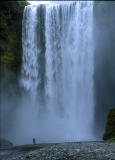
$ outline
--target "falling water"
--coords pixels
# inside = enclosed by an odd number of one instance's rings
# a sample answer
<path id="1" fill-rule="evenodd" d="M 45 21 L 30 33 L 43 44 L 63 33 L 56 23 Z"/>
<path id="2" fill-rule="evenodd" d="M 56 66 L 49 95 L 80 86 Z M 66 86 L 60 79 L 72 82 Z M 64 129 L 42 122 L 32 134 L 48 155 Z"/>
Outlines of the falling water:
<path id="1" fill-rule="evenodd" d="M 77 1 L 79 2 L 63 3 L 58 3 L 40 4 L 36 6 L 30 5 L 25 7 L 23 19 L 23 31 L 22 35 L 23 53 L 21 76 L 21 83 L 25 90 L 31 95 L 29 101 L 33 96 L 35 101 L 34 103 L 35 107 L 31 107 L 31 110 L 36 110 L 36 120 L 29 122 L 37 126 L 34 132 L 34 136 L 38 136 L 41 141 L 71 141 L 90 140 L 94 140 L 93 131 L 94 102 L 93 91 L 93 71 L 94 65 L 93 58 L 94 54 L 93 47 L 93 2 Z"/>

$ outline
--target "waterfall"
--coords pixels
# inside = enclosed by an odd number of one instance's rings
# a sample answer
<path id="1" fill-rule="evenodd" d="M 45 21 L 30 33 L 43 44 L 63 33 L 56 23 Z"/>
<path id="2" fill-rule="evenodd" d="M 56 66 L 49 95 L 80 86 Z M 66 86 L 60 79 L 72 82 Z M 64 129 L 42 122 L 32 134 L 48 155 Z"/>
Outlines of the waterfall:
<path id="1" fill-rule="evenodd" d="M 93 129 L 94 120 L 93 119 L 94 115 L 93 74 L 94 70 L 94 66 L 93 29 L 93 2 L 77 1 L 78 2 L 74 2 L 68 3 L 68 2 L 33 5 L 26 6 L 24 10 L 23 20 L 22 35 L 23 55 L 22 59 L 21 80 L 21 84 L 29 95 L 29 102 L 33 96 L 34 100 L 35 100 L 33 104 L 35 107 L 30 106 L 31 110 L 35 110 L 36 114 L 36 119 L 32 122 L 31 120 L 32 125 L 36 125 L 36 129 L 34 132 L 34 136 L 38 136 L 40 141 L 71 141 L 90 140 L 94 140 Z"/>

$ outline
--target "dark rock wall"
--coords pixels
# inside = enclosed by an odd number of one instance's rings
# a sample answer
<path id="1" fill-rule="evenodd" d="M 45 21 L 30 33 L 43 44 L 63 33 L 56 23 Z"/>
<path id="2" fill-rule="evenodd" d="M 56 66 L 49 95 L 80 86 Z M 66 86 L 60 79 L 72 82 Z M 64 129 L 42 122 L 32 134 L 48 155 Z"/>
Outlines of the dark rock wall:
<path id="1" fill-rule="evenodd" d="M 28 3 L 25 1 L 1 1 L 0 4 L 0 61 L 2 66 L 5 65 L 8 67 L 10 67 L 13 71 L 18 72 L 20 68 L 21 62 L 22 47 L 21 43 L 22 25 L 23 10 L 26 4 Z"/>
<path id="2" fill-rule="evenodd" d="M 18 81 L 18 77 L 20 72 L 22 52 L 22 24 L 23 12 L 24 8 L 28 3 L 25 1 L 0 1 L 0 78 L 1 76 L 0 81 L 1 81 L 0 86 L 0 91 L 6 91 L 9 95 L 16 94 L 19 90 Z"/>
<path id="3" fill-rule="evenodd" d="M 94 76 L 95 86 L 95 119 L 96 123 L 95 128 L 95 133 L 101 136 L 103 132 L 105 125 L 109 109 L 115 106 L 115 15 L 115 2 L 100 1 L 96 1 L 98 2 L 95 2 L 94 11 L 94 28 L 95 48 L 95 72 Z"/>

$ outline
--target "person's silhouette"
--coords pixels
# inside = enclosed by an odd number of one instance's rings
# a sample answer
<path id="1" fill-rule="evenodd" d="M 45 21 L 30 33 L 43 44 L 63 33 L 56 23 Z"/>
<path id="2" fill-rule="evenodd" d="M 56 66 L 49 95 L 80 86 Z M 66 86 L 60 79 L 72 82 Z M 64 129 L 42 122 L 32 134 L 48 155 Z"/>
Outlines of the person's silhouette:
<path id="1" fill-rule="evenodd" d="M 34 137 L 33 140 L 33 144 L 36 144 L 36 141 Z"/>

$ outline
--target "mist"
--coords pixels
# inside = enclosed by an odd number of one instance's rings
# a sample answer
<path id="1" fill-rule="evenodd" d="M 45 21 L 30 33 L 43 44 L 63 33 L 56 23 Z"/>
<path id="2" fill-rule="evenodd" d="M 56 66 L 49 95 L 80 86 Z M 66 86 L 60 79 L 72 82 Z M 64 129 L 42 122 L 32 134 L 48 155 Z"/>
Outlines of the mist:
<path id="1" fill-rule="evenodd" d="M 30 65 L 25 57 L 22 56 L 22 65 L 19 73 L 15 73 L 10 69 L 4 66 L 1 67 L 0 80 L 1 80 L 0 87 L 1 108 L 0 109 L 1 134 L 0 136 L 9 140 L 15 145 L 24 144 L 31 144 L 34 137 L 37 143 L 50 142 L 58 142 L 102 140 L 109 109 L 115 107 L 115 42 L 115 37 L 114 33 L 115 29 L 115 2 L 105 2 L 100 8 L 99 2 L 95 2 L 93 9 L 93 26 L 92 24 L 93 32 L 93 40 L 90 39 L 91 32 L 90 23 L 91 17 L 88 17 L 90 9 L 86 9 L 87 16 L 90 20 L 84 24 L 83 37 L 76 31 L 80 31 L 80 24 L 74 21 L 70 20 L 74 13 L 74 3 L 73 4 L 73 9 L 69 14 L 71 15 L 68 21 L 61 21 L 58 16 L 59 16 L 58 8 L 56 8 L 50 13 L 57 15 L 57 25 L 55 22 L 55 28 L 60 25 L 61 30 L 54 31 L 58 37 L 56 42 L 56 40 L 51 32 L 51 24 L 45 21 L 45 13 L 47 12 L 43 4 L 40 9 L 38 6 L 37 17 L 40 21 L 41 27 L 35 18 L 33 19 L 37 26 L 35 32 L 33 25 L 29 22 L 30 27 L 29 34 L 32 30 L 32 35 L 29 35 L 28 44 L 32 43 L 26 50 L 31 50 L 32 56 L 36 50 L 39 51 L 39 60 L 35 57 L 31 57 L 33 65 L 36 70 L 28 70 Z M 62 53 L 62 47 L 63 49 L 63 53 L 73 53 L 74 56 L 67 56 L 63 54 L 63 61 L 60 61 L 60 57 L 55 57 L 53 53 Z M 79 51 L 74 42 L 78 40 L 80 43 Z M 74 50 L 78 50 L 79 55 L 77 62 Z M 64 72 L 60 72 L 60 65 L 65 65 Z M 87 42 L 87 46 L 82 53 L 82 45 Z M 84 55 L 83 53 L 93 53 L 93 57 Z M 52 59 L 50 53 L 52 54 L 53 60 L 53 66 L 51 69 L 50 62 Z M 77 87 L 77 81 L 79 85 L 79 92 L 73 89 Z M 83 17 L 81 10 L 78 6 L 79 12 L 79 16 Z M 54 79 L 58 78 L 55 84 L 52 76 L 54 72 Z M 85 27 L 89 29 L 84 35 Z M 87 7 L 87 3 L 81 7 L 83 8 Z M 62 7 L 63 14 L 67 12 Z M 62 34 L 63 38 L 61 39 L 58 33 Z M 23 45 L 27 42 L 26 36 Z M 39 69 L 39 75 L 35 73 Z M 85 77 L 85 83 L 81 76 Z M 39 35 L 37 38 L 38 33 L 42 37 L 41 40 Z M 59 41 L 63 42 L 61 47 Z M 49 13 L 47 18 L 51 18 Z M 78 24 L 78 28 L 73 26 Z M 63 35 L 61 31 L 66 31 Z M 76 64 L 79 69 L 78 71 L 76 68 Z M 65 27 L 68 22 L 68 28 Z M 50 51 L 46 49 L 53 48 Z M 47 77 L 50 79 L 46 82 Z M 79 61 L 80 57 L 83 61 Z M 51 45 L 49 40 L 52 40 Z M 79 38 L 76 40 L 77 35 Z M 66 13 L 64 18 L 66 19 Z M 64 28 L 61 28 L 61 24 Z M 47 36 L 45 35 L 47 30 Z M 75 98 L 77 94 L 78 98 Z M 30 74 L 25 74 L 25 72 Z"/>

